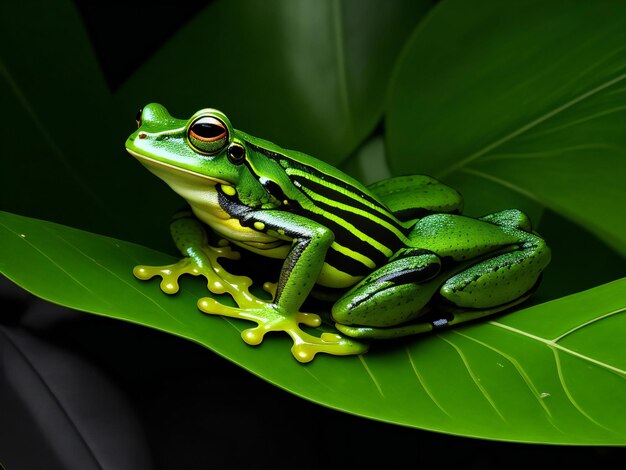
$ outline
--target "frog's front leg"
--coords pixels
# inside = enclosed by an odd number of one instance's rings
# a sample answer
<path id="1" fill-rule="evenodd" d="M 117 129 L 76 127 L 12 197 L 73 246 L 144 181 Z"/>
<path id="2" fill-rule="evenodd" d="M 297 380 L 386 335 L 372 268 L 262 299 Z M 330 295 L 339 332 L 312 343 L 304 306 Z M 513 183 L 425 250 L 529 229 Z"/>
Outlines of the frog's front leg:
<path id="1" fill-rule="evenodd" d="M 253 281 L 249 277 L 233 275 L 224 269 L 218 261 L 219 257 L 237 260 L 241 255 L 229 247 L 226 243 L 221 246 L 215 247 L 209 245 L 207 235 L 204 227 L 190 211 L 181 211 L 175 215 L 170 225 L 170 232 L 177 248 L 184 256 L 181 260 L 174 264 L 162 266 L 149 266 L 141 265 L 134 267 L 133 274 L 143 281 L 159 275 L 162 279 L 160 286 L 162 291 L 168 294 L 173 294 L 179 291 L 178 279 L 182 274 L 201 275 L 207 279 L 207 287 L 212 293 L 222 294 L 227 292 L 234 296 L 251 300 L 255 298 L 248 290 Z"/>
<path id="2" fill-rule="evenodd" d="M 199 308 L 206 313 L 222 315 L 256 322 L 259 326 L 243 331 L 242 338 L 249 344 L 255 345 L 260 343 L 267 332 L 274 331 L 283 331 L 290 335 L 294 341 L 292 352 L 295 358 L 301 362 L 310 362 L 318 352 L 338 355 L 359 354 L 367 351 L 367 346 L 336 334 L 324 333 L 319 338 L 300 329 L 301 323 L 311 326 L 319 326 L 321 322 L 319 316 L 301 312 L 300 308 L 315 284 L 323 266 L 327 250 L 334 241 L 334 235 L 330 229 L 311 220 L 291 213 L 276 211 L 251 211 L 241 217 L 240 221 L 243 226 L 252 226 L 261 231 L 281 234 L 292 241 L 292 246 L 284 262 L 276 288 L 273 302 L 241 302 L 236 298 L 239 308 L 228 307 L 210 298 L 200 299 Z"/>

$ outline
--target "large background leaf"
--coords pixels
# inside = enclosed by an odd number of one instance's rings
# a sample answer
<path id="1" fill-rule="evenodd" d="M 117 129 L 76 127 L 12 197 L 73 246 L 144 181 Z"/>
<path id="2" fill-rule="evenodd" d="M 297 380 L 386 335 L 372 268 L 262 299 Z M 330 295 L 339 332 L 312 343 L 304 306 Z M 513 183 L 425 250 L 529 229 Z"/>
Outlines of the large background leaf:
<path id="1" fill-rule="evenodd" d="M 486 1 L 468 2 L 452 0 L 438 5 L 412 37 L 396 70 L 387 119 L 389 157 L 393 171 L 401 173 L 423 172 L 443 179 L 461 190 L 466 199 L 469 213 L 498 210 L 510 205 L 517 193 L 516 205 L 525 208 L 538 202 L 591 230 L 621 253 L 626 255 L 626 219 L 623 215 L 626 199 L 623 181 L 626 168 L 626 3 L 610 1 L 582 2 L 557 1 L 497 2 Z M 493 197 L 498 187 L 509 192 L 510 197 Z"/>
<path id="2" fill-rule="evenodd" d="M 497 439 L 536 442 L 600 444 L 626 444 L 626 353 L 623 337 L 626 332 L 626 306 L 623 296 L 626 279 L 572 296 L 480 323 L 376 348 L 364 356 L 339 358 L 322 355 L 309 365 L 298 364 L 289 353 L 289 342 L 285 336 L 272 336 L 256 349 L 243 344 L 238 334 L 250 324 L 201 314 L 195 307 L 195 300 L 206 292 L 200 279 L 187 280 L 181 293 L 173 298 L 160 292 L 156 282 L 139 282 L 132 277 L 129 267 L 137 263 L 164 263 L 172 258 L 139 246 L 45 222 L 2 213 L 0 219 L 0 270 L 7 276 L 43 298 L 66 305 L 168 331 L 204 345 L 281 388 L 332 408 L 389 422 L 464 435 Z"/>
<path id="3" fill-rule="evenodd" d="M 161 49 L 129 80 L 122 86 L 117 96 L 123 103 L 156 101 L 171 105 L 176 115 L 188 116 L 200 107 L 216 107 L 227 112 L 236 127 L 276 142 L 288 148 L 296 148 L 334 163 L 344 159 L 374 127 L 380 118 L 389 77 L 397 56 L 409 34 L 432 2 L 404 0 L 388 2 L 383 9 L 377 0 L 271 1 L 237 0 L 215 3 L 197 16 Z M 164 82 L 181 83 L 181 86 L 163 87 Z"/>
<path id="4" fill-rule="evenodd" d="M 107 86 L 81 18 L 69 0 L 52 3 L 27 1 L 0 4 L 0 93 L 3 99 L 3 132 L 12 138 L 0 141 L 2 155 L 10 156 L 10 170 L 0 174 L 0 201 L 2 209 L 48 219 L 161 248 L 170 246 L 167 233 L 160 229 L 183 202 L 130 157 L 124 150 L 124 140 L 133 130 L 136 110 L 151 101 L 160 101 L 175 115 L 183 118 L 204 107 L 218 107 L 229 115 L 235 127 L 335 162 L 345 158 L 380 121 L 389 78 L 397 55 L 410 33 L 432 2 L 401 0 L 387 2 L 383 10 L 375 0 L 273 1 L 261 2 L 246 0 L 218 1 L 211 3 L 149 56 L 149 38 L 158 36 L 171 11 L 168 5 L 152 5 L 146 18 L 143 5 L 131 23 L 133 35 L 118 53 L 122 64 L 132 55 L 140 68 L 116 88 Z M 129 13 L 121 3 L 116 9 L 110 6 L 82 7 L 111 20 Z M 115 42 L 119 33 L 109 21 L 100 20 L 101 43 Z M 144 226 L 131 223 L 141 213 Z"/>

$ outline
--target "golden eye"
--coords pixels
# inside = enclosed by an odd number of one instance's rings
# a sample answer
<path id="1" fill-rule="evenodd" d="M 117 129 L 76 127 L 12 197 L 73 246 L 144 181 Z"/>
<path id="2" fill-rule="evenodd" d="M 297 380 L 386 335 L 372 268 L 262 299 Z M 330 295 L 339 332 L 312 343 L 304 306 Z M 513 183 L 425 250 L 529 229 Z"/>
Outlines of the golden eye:
<path id="1" fill-rule="evenodd" d="M 222 121 L 215 117 L 211 116 L 205 116 L 199 118 L 193 122 L 188 131 L 188 138 L 191 145 L 197 150 L 202 153 L 215 154 L 224 148 L 228 141 L 228 128 Z"/>

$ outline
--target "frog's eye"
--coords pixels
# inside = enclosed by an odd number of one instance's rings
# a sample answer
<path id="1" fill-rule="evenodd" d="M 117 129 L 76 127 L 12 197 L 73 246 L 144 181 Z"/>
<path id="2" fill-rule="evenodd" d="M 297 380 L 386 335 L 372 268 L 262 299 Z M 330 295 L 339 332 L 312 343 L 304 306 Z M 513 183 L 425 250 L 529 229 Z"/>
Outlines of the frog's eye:
<path id="1" fill-rule="evenodd" d="M 138 128 L 141 127 L 142 122 L 142 118 L 143 108 L 140 108 L 137 113 L 136 116 L 136 121 Z"/>
<path id="2" fill-rule="evenodd" d="M 213 154 L 218 152 L 224 148 L 228 141 L 228 130 L 226 126 L 222 121 L 215 117 L 209 116 L 205 116 L 199 118 L 193 122 L 188 131 L 188 138 L 191 145 L 197 150 L 202 153 Z"/>

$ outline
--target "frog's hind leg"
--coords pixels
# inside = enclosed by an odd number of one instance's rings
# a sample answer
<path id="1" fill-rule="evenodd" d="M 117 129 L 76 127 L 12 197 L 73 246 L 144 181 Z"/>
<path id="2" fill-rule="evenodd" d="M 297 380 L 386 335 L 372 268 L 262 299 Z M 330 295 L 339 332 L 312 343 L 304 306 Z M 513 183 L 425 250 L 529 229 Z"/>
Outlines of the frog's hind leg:
<path id="1" fill-rule="evenodd" d="M 400 336 L 395 325 L 404 323 L 424 314 L 429 308 L 430 301 L 437 293 L 442 281 L 441 264 L 440 258 L 430 251 L 417 248 L 407 248 L 399 251 L 389 263 L 375 271 L 361 281 L 336 302 L 332 309 L 332 317 L 337 322 L 335 326 L 341 332 L 349 336 L 360 338 L 383 338 Z"/>
<path id="2" fill-rule="evenodd" d="M 433 311 L 436 314 L 428 321 L 433 325 L 433 329 L 446 327 L 470 321 L 505 311 L 527 300 L 537 289 L 541 282 L 542 274 L 540 274 L 534 285 L 524 294 L 510 302 L 490 308 L 464 308 L 453 305 L 447 302 L 438 304 Z"/>
<path id="3" fill-rule="evenodd" d="M 542 272 L 549 262 L 550 258 L 550 251 L 544 240 L 537 236 L 523 232 L 518 232 L 524 235 L 515 249 L 482 261 L 449 278 L 442 286 L 439 292 L 442 297 L 456 307 L 463 309 L 482 310 L 492 313 L 506 309 L 526 299 L 536 285 Z"/>
<path id="4" fill-rule="evenodd" d="M 457 191 L 433 178 L 422 175 L 409 175 L 386 179 L 373 184 L 368 187 L 387 207 L 400 221 L 408 221 L 434 213 L 460 213 L 463 206 L 462 196 Z"/>

